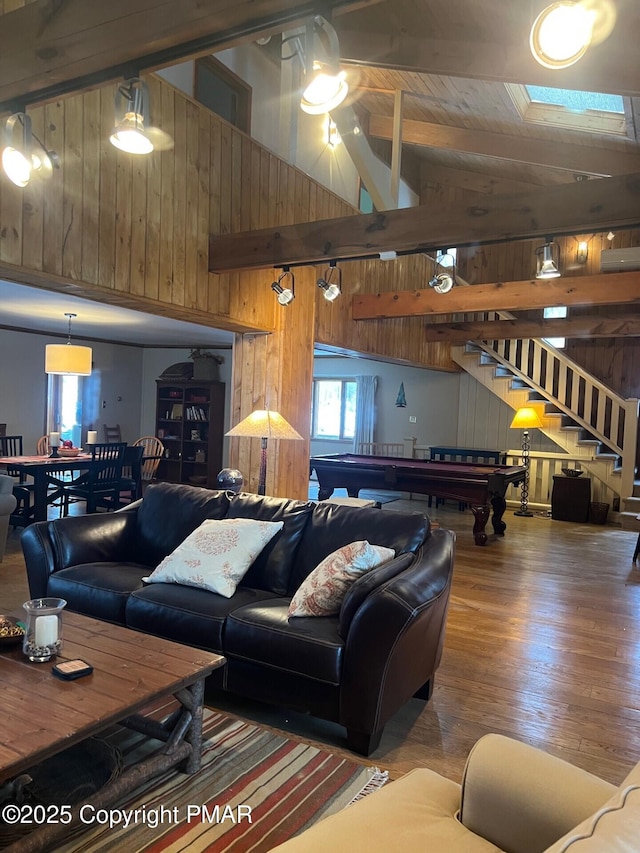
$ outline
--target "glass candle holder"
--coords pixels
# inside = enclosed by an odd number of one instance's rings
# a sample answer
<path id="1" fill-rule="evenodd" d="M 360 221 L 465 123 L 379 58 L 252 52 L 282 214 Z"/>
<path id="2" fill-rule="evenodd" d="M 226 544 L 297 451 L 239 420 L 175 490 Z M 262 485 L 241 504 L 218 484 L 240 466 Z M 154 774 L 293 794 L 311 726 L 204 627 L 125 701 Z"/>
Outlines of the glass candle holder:
<path id="1" fill-rule="evenodd" d="M 62 611 L 67 603 L 64 599 L 56 598 L 41 598 L 24 602 L 23 607 L 26 612 L 26 625 L 23 643 L 23 652 L 28 659 L 33 662 L 46 662 L 56 657 L 62 648 Z"/>

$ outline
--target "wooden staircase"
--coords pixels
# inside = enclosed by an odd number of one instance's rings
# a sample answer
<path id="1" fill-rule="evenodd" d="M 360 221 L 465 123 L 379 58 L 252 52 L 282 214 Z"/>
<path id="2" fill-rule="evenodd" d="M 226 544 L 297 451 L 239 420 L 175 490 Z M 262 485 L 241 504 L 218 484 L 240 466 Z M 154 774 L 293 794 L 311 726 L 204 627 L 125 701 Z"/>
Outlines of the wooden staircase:
<path id="1" fill-rule="evenodd" d="M 636 481 L 635 469 L 638 420 L 638 399 L 625 400 L 574 363 L 562 352 L 541 339 L 475 341 L 459 347 L 452 347 L 452 359 L 485 387 L 515 410 L 527 404 L 538 405 L 543 423 L 543 433 L 568 455 L 579 460 L 580 467 L 587 471 L 597 487 L 596 494 L 605 497 L 615 510 L 621 510 L 617 519 L 624 526 L 637 528 L 636 516 L 640 511 L 640 481 Z M 492 320 L 510 318 L 508 312 L 490 312 L 480 315 L 473 315 L 474 319 Z"/>

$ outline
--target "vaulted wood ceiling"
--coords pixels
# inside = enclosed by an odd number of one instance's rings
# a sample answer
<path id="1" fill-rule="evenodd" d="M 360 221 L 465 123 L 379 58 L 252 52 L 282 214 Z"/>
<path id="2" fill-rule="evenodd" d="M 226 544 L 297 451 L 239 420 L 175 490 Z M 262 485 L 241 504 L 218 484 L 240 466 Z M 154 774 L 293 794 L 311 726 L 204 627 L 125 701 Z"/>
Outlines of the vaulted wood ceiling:
<path id="1" fill-rule="evenodd" d="M 574 66 L 559 73 L 545 69 L 533 60 L 527 44 L 531 21 L 547 0 L 429 0 L 327 0 L 320 9 L 314 2 L 278 0 L 132 0 L 104 3 L 100 0 L 27 0 L 27 5 L 3 16 L 0 32 L 0 110 L 39 102 L 133 72 L 140 73 L 166 66 L 184 57 L 200 55 L 291 29 L 312 13 L 331 14 L 351 80 L 356 108 L 371 136 L 387 145 L 391 137 L 397 92 L 403 92 L 402 122 L 403 158 L 418 165 L 418 190 L 444 183 L 480 200 L 510 192 L 513 206 L 536 190 L 566 185 L 567 194 L 554 210 L 568 220 L 557 229 L 570 232 L 571 205 L 576 197 L 575 178 L 640 173 L 640 151 L 636 130 L 640 90 L 637 55 L 640 38 L 640 4 L 635 0 L 617 0 L 618 21 L 610 37 Z M 525 123 L 506 84 L 528 84 L 624 94 L 629 137 Z M 626 191 L 618 194 L 616 178 L 599 180 L 596 205 L 577 203 L 574 231 L 606 221 L 610 227 L 634 224 L 633 204 L 637 202 L 638 177 L 622 180 Z M 523 211 L 516 230 L 490 223 L 483 239 L 540 234 L 550 226 L 540 218 Z M 492 206 L 476 202 L 483 216 L 474 216 L 472 205 L 456 227 L 491 221 Z M 454 207 L 447 216 L 438 211 L 442 242 L 429 235 L 429 244 L 452 245 L 442 227 L 453 225 Z M 315 228 L 314 245 L 307 243 L 300 253 L 311 258 L 322 235 Z M 287 261 L 276 250 L 258 266 Z M 482 228 L 471 235 L 457 234 L 460 243 L 483 238 Z M 414 212 L 413 232 L 424 224 L 424 210 Z M 385 242 L 381 228 L 371 245 Z M 593 193 L 590 186 L 582 196 L 589 199 Z M 368 227 L 363 219 L 352 228 Z M 319 256 L 327 257 L 326 245 Z"/>

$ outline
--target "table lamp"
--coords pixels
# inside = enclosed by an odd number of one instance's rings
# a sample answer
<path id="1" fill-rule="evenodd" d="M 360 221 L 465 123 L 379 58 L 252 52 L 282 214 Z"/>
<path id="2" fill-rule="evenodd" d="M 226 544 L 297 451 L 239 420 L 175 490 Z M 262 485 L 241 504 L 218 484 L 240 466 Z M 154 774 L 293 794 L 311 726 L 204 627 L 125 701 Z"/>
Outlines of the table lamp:
<path id="1" fill-rule="evenodd" d="M 258 495 L 265 495 L 266 483 L 267 449 L 268 439 L 303 440 L 302 436 L 277 412 L 266 410 L 256 410 L 225 434 L 231 437 L 248 437 L 261 439 L 261 456 Z"/>
<path id="2" fill-rule="evenodd" d="M 530 449 L 529 434 L 529 429 L 534 428 L 542 428 L 543 425 L 537 410 L 531 406 L 522 407 L 517 410 L 510 427 L 516 429 L 522 429 L 522 463 L 525 468 L 525 475 L 521 487 L 521 505 L 520 510 L 514 512 L 515 516 L 532 517 L 533 513 L 528 510 L 529 474 L 529 453 Z"/>

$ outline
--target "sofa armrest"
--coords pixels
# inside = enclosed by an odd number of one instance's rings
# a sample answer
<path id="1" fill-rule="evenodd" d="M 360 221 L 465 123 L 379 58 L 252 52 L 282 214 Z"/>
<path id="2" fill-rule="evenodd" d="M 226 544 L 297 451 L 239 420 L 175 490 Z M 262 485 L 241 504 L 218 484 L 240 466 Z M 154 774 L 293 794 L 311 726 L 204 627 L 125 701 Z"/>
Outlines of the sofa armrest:
<path id="1" fill-rule="evenodd" d="M 393 714 L 431 679 L 440 661 L 452 578 L 455 542 L 454 532 L 438 528 L 432 532 L 407 568 L 370 592 L 356 611 L 349 625 L 345 643 L 340 705 L 340 721 L 349 731 L 368 733 L 379 732 Z"/>
<path id="2" fill-rule="evenodd" d="M 595 776 L 560 759 L 526 744 L 497 734 L 489 734 L 479 740 L 468 757 L 462 781 L 460 820 L 465 827 L 499 847 L 512 853 L 533 853 L 544 850 L 600 807 L 615 792 L 615 787 Z"/>
<path id="3" fill-rule="evenodd" d="M 136 561 L 136 511 L 129 512 L 100 513 L 57 519 L 53 521 L 35 523 L 26 527 L 21 538 L 31 597 L 45 597 L 47 593 L 48 579 L 51 574 L 67 567 L 86 563 Z"/>

